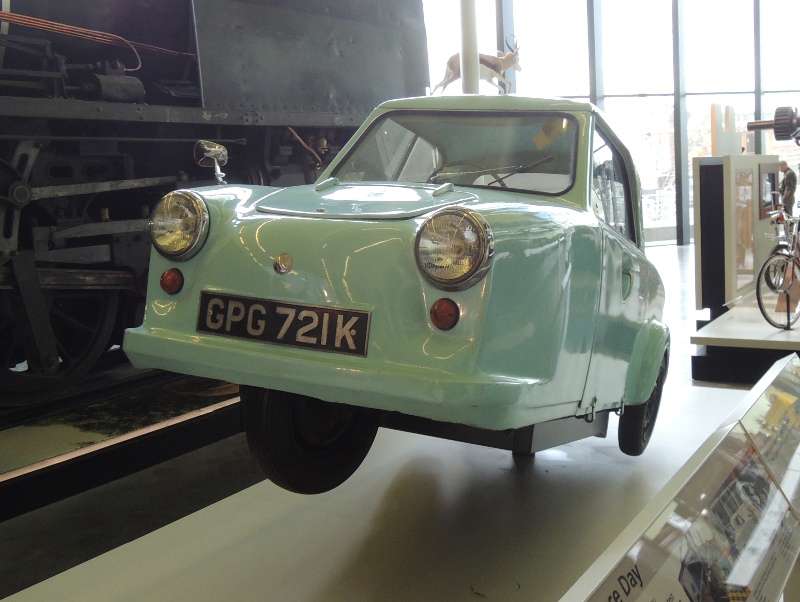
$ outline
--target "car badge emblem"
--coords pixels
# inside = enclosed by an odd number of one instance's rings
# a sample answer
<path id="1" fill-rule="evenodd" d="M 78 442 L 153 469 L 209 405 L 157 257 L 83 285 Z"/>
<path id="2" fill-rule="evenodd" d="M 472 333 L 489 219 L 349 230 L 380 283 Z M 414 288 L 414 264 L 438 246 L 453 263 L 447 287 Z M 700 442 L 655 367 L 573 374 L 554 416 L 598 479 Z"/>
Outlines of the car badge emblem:
<path id="1" fill-rule="evenodd" d="M 289 272 L 292 267 L 293 261 L 290 255 L 286 253 L 282 253 L 277 256 L 274 263 L 274 267 L 275 271 L 279 274 L 285 274 Z"/>

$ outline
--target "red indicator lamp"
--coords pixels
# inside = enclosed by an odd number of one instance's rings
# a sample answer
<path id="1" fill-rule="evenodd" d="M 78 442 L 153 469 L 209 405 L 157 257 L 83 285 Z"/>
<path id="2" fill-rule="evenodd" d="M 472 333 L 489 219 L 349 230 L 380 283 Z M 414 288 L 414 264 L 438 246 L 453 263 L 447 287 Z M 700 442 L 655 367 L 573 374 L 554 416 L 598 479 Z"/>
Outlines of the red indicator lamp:
<path id="1" fill-rule="evenodd" d="M 176 268 L 170 268 L 161 275 L 160 281 L 160 285 L 163 291 L 169 294 L 176 294 L 181 291 L 184 284 L 184 277 L 181 271 Z"/>
<path id="2" fill-rule="evenodd" d="M 460 317 L 460 311 L 458 306 L 453 300 L 446 298 L 442 298 L 433 303 L 430 312 L 430 317 L 433 325 L 442 330 L 450 330 L 456 325 Z"/>

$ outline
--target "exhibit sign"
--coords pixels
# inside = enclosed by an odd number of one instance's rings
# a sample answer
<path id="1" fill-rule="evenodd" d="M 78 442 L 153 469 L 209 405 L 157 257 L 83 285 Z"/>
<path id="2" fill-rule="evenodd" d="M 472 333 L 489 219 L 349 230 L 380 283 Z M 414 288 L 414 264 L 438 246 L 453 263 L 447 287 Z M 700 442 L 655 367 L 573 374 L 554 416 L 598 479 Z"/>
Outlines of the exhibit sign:
<path id="1" fill-rule="evenodd" d="M 717 441 L 696 467 L 690 467 L 690 475 L 635 542 L 587 599 L 593 602 L 770 602 L 779 600 L 800 551 L 800 375 L 800 360 L 795 356 L 787 360 L 775 379 L 765 387 L 745 414 L 719 429 Z"/>

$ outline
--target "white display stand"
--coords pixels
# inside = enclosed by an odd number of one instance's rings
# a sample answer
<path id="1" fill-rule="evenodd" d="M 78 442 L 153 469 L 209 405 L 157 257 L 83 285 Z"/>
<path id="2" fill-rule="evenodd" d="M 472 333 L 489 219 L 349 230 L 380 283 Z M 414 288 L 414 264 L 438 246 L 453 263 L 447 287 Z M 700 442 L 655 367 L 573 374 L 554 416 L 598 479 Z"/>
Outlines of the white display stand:
<path id="1" fill-rule="evenodd" d="M 800 329 L 796 328 L 788 330 L 775 328 L 766 322 L 757 305 L 755 299 L 751 297 L 747 302 L 738 305 L 700 329 L 689 338 L 692 345 L 716 346 L 731 348 L 762 350 L 773 350 L 787 353 L 791 351 L 800 352 Z"/>
<path id="2" fill-rule="evenodd" d="M 721 600 L 744 602 L 778 602 L 800 550 L 800 359 L 793 355 L 776 363 L 730 416 L 563 597 L 561 602 L 663 602 Z"/>
<path id="3" fill-rule="evenodd" d="M 769 214 L 773 209 L 773 196 L 778 180 L 778 158 L 774 156 L 728 155 L 723 157 L 703 157 L 693 159 L 695 229 L 695 280 L 696 309 L 706 311 L 706 318 L 697 324 L 700 329 L 724 317 L 734 309 L 755 304 L 755 285 L 760 268 L 776 244 L 775 227 Z M 753 384 L 782 354 L 770 350 L 775 348 L 758 342 L 743 347 L 732 343 L 727 336 L 720 338 L 701 331 L 703 342 L 693 339 L 692 343 L 699 346 L 692 356 L 692 376 L 694 380 Z"/>
<path id="4" fill-rule="evenodd" d="M 693 159 L 695 240 L 696 249 L 695 284 L 698 311 L 707 308 L 702 296 L 705 286 L 718 274 L 704 274 L 704 264 L 701 260 L 704 254 L 724 258 L 723 263 L 713 262 L 715 271 L 722 266 L 724 282 L 724 302 L 731 303 L 753 291 L 759 269 L 777 243 L 768 236 L 774 234 L 775 227 L 769 213 L 773 208 L 773 191 L 777 190 L 778 156 L 730 155 L 722 157 Z M 718 166 L 722 171 L 722 190 L 702 191 L 701 166 Z M 703 221 L 720 222 L 722 237 L 705 235 L 714 231 L 715 224 L 707 224 Z M 722 192 L 722 207 L 715 197 Z M 702 210 L 710 203 L 711 211 Z M 704 262 L 707 270 L 710 263 Z"/>

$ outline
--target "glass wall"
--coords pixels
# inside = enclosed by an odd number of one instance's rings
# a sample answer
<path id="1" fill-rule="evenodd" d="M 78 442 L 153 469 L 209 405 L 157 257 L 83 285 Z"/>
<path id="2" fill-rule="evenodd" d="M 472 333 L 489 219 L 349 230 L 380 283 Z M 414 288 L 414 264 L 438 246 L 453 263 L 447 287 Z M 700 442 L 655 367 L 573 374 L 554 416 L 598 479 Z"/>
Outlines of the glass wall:
<path id="1" fill-rule="evenodd" d="M 601 35 L 602 75 L 606 96 L 673 94 L 672 55 L 672 0 L 615 0 L 598 3 L 601 13 Z"/>
<path id="2" fill-rule="evenodd" d="M 644 192 L 645 236 L 648 242 L 676 240 L 677 204 L 688 208 L 691 217 L 691 159 L 712 154 L 712 114 L 714 105 L 733 108 L 736 147 L 747 153 L 755 153 L 757 135 L 762 153 L 778 155 L 800 174 L 800 149 L 793 141 L 776 142 L 772 133 L 756 134 L 745 131 L 748 120 L 771 119 L 777 106 L 800 106 L 800 81 L 796 69 L 796 46 L 790 24 L 784 24 L 795 12 L 796 0 L 563 0 L 557 3 L 516 0 L 513 5 L 514 32 L 519 44 L 522 70 L 516 74 L 516 93 L 534 96 L 555 96 L 594 101 L 603 106 L 608 118 L 631 150 L 640 172 Z M 432 85 L 441 80 L 447 58 L 460 49 L 460 0 L 423 0 L 428 33 Z M 479 26 L 479 46 L 482 52 L 492 53 L 496 50 L 495 3 L 503 0 L 476 0 Z M 683 40 L 682 65 L 673 65 L 673 12 L 677 6 L 682 16 L 678 37 Z M 687 144 L 682 157 L 675 158 L 676 128 L 683 126 Z M 685 121 L 676 123 L 676 101 L 686 110 Z M 593 55 L 598 68 L 594 74 L 596 85 L 592 88 L 590 73 Z M 689 182 L 687 199 L 675 182 Z M 675 80 L 684 82 L 684 89 L 675 94 Z M 460 85 L 453 84 L 447 93 L 460 93 Z M 489 84 L 482 84 L 487 93 L 498 93 Z"/>
<path id="3" fill-rule="evenodd" d="M 611 125 L 626 144 L 631 152 L 640 175 L 642 190 L 643 216 L 646 241 L 675 239 L 676 205 L 673 111 L 673 100 L 671 96 L 647 96 L 643 97 L 607 97 L 605 101 L 605 112 Z"/>
<path id="4" fill-rule="evenodd" d="M 798 88 L 797 61 L 797 35 L 793 29 L 797 3 L 790 0 L 760 0 L 761 12 L 761 21 L 763 34 L 761 38 L 761 56 L 762 80 L 765 91 L 773 91 L 793 89 Z"/>
<path id="5" fill-rule="evenodd" d="M 647 241 L 675 238 L 676 208 L 674 130 L 672 31 L 672 0 L 616 0 L 599 4 L 601 33 L 599 53 L 602 67 L 602 87 L 605 93 L 604 108 L 610 121 L 631 151 L 641 179 L 645 237 Z"/>
<path id="6" fill-rule="evenodd" d="M 554 96 L 583 99 L 589 99 L 589 51 L 586 0 L 561 0 L 557 2 L 533 2 L 518 0 L 514 4 L 513 18 L 515 26 L 515 33 L 520 49 L 520 62 L 522 69 L 517 75 L 517 92 L 524 95 L 550 97 Z"/>
<path id="7" fill-rule="evenodd" d="M 762 29 L 764 33 L 761 39 L 762 79 L 764 92 L 762 104 L 763 110 L 763 119 L 772 119 L 776 108 L 785 106 L 798 107 L 800 103 L 800 78 L 797 67 L 798 48 L 796 35 L 790 26 L 783 26 L 787 21 L 792 22 L 797 3 L 790 0 L 760 0 Z M 765 138 L 764 153 L 778 156 L 784 161 L 800 176 L 800 148 L 792 141 L 776 141 L 770 132 Z"/>
<path id="8" fill-rule="evenodd" d="M 754 91 L 754 0 L 683 0 L 683 31 L 684 35 L 686 92 L 690 94 L 750 91 Z"/>

